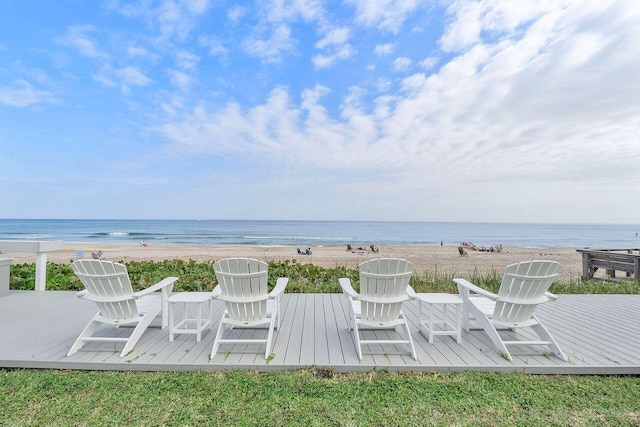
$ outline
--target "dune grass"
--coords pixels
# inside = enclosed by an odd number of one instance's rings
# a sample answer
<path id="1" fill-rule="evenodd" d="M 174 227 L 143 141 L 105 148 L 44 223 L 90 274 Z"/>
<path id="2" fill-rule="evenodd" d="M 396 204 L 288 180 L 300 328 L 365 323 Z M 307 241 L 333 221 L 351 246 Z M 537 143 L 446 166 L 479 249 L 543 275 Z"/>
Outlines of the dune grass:
<path id="1" fill-rule="evenodd" d="M 145 288 L 168 276 L 176 276 L 180 279 L 174 287 L 174 291 L 210 291 L 217 284 L 211 262 L 172 260 L 158 262 L 148 261 L 131 261 L 126 263 L 132 282 L 136 290 Z M 269 282 L 273 287 L 278 276 L 290 278 L 286 293 L 334 293 L 341 292 L 337 278 L 345 277 L 350 278 L 357 289 L 358 279 L 358 270 L 342 267 L 326 268 L 287 260 L 269 262 Z M 484 288 L 496 292 L 499 287 L 503 272 L 494 270 L 484 273 L 477 271 L 470 274 L 458 274 L 452 271 L 444 271 L 436 267 L 419 275 L 415 274 L 411 280 L 411 284 L 417 292 L 439 292 L 458 293 L 452 278 L 463 277 Z M 567 282 L 555 282 L 549 291 L 560 294 L 640 294 L 640 283 L 632 281 L 609 282 L 605 281 L 585 281 L 578 279 Z M 47 290 L 82 290 L 82 285 L 67 264 L 47 263 Z M 10 281 L 12 289 L 34 289 L 35 277 L 35 263 L 11 265 L 11 276 Z"/>
<path id="2" fill-rule="evenodd" d="M 304 425 L 308 426 L 343 425 L 347 426 L 450 425 L 595 425 L 637 425 L 640 421 L 640 383 L 636 377 L 556 376 L 532 376 L 521 374 L 477 373 L 409 373 L 401 374 L 377 371 L 365 373 L 338 374 L 330 370 L 309 368 L 295 371 L 262 373 L 244 371 L 173 373 L 160 372 L 146 373 L 10 370 L 0 370 L 0 425 Z"/>

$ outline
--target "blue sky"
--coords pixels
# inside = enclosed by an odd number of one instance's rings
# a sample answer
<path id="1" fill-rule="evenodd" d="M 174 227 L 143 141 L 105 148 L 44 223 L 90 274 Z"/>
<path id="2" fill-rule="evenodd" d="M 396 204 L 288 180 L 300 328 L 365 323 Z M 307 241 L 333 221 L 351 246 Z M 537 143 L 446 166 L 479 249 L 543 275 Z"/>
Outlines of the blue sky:
<path id="1" fill-rule="evenodd" d="M 590 223 L 638 223 L 640 204 L 640 11 L 637 1 L 567 1 L 271 0 L 240 2 L 219 0 L 103 1 L 1 1 L 0 7 L 0 218 L 133 218 L 385 220 Z"/>

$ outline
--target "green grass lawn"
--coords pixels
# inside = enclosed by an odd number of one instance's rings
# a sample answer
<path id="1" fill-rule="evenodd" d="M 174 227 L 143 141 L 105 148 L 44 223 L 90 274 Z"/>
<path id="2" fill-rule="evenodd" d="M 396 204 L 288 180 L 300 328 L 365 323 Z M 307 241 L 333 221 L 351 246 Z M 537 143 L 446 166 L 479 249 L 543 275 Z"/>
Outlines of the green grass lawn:
<path id="1" fill-rule="evenodd" d="M 0 370 L 0 425 L 310 425 L 378 426 L 421 425 L 532 425 L 600 426 L 619 425 L 640 425 L 640 379 L 629 376 L 553 376 L 489 373 L 394 373 L 375 371 L 365 373 L 339 374 L 330 370 L 309 368 L 295 371 L 260 373 L 244 371 L 188 373 L 150 373 L 23 370 Z M 165 261 L 160 262 L 130 262 L 126 264 L 137 289 L 146 287 L 167 276 L 180 276 L 176 291 L 211 290 L 216 282 L 210 263 Z M 291 278 L 287 291 L 296 293 L 339 292 L 337 277 L 349 277 L 357 285 L 358 271 L 342 268 L 328 269 L 286 261 L 270 264 L 270 283 L 280 276 Z M 567 283 L 554 283 L 550 291 L 558 293 L 610 293 L 639 294 L 640 288 L 638 282 L 585 282 L 578 280 Z M 412 278 L 412 286 L 419 292 L 457 292 L 452 282 L 453 274 L 435 270 Z M 80 285 L 68 266 L 49 263 L 48 268 L 48 289 L 77 290 Z M 35 268 L 33 264 L 11 265 L 11 289 L 33 289 Z M 496 291 L 500 282 L 501 272 L 463 276 L 484 288 Z"/>
<path id="2" fill-rule="evenodd" d="M 640 421 L 640 381 L 635 377 L 565 376 L 533 376 L 521 374 L 479 373 L 394 373 L 375 371 L 366 373 L 338 374 L 330 370 L 310 368 L 296 371 L 261 373 L 242 371 L 185 373 L 139 373 L 66 371 L 0 370 L 0 425 L 319 425 L 365 426 L 370 425 L 568 425 L 638 425 Z"/>

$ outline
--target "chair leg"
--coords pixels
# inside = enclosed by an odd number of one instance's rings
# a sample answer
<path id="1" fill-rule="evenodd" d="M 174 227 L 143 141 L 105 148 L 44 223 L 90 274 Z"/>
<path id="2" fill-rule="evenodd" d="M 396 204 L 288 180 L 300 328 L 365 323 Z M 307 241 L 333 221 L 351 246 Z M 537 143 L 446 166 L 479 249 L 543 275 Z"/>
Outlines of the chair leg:
<path id="1" fill-rule="evenodd" d="M 511 355 L 498 332 L 495 327 L 485 315 L 474 307 L 471 308 L 472 313 L 476 320 L 485 331 L 497 349 L 507 360 L 511 361 L 512 359 Z"/>
<path id="2" fill-rule="evenodd" d="M 353 316 L 353 320 L 352 331 L 354 339 L 354 343 L 356 348 L 357 355 L 359 360 L 362 361 L 362 351 L 359 334 L 359 330 L 357 325 L 357 321 L 355 320 L 355 316 Z"/>
<path id="3" fill-rule="evenodd" d="M 417 361 L 417 357 L 413 341 L 409 327 L 407 320 L 404 314 L 400 316 L 404 321 L 403 328 L 405 331 L 407 340 L 408 340 L 411 353 L 413 359 Z"/>
<path id="4" fill-rule="evenodd" d="M 90 337 L 98 328 L 101 324 L 101 322 L 95 321 L 95 318 L 99 316 L 99 312 L 87 325 L 80 334 L 72 346 L 66 356 L 70 356 L 76 353 L 84 344 L 85 338 Z"/>
<path id="5" fill-rule="evenodd" d="M 225 321 L 225 316 L 223 316 L 223 317 L 220 321 L 220 322 L 216 335 L 214 339 L 214 343 L 212 349 L 211 356 L 210 354 L 210 359 L 213 359 L 217 352 L 220 344 L 219 341 L 221 339 L 224 332 L 225 326 L 224 319 Z"/>
<path id="6" fill-rule="evenodd" d="M 466 288 L 458 286 L 459 292 L 459 296 L 463 299 L 462 313 L 462 317 L 463 321 L 462 326 L 465 331 L 469 332 L 469 326 L 470 306 L 471 304 L 469 300 L 469 290 Z"/>
<path id="7" fill-rule="evenodd" d="M 555 340 L 550 334 L 546 328 L 541 324 L 534 314 L 534 319 L 539 323 L 537 325 L 533 325 L 532 328 L 540 337 L 542 339 L 549 342 L 548 346 L 550 347 L 552 353 L 564 361 L 568 361 L 568 359 L 565 354 L 564 354 Z"/>
<path id="8" fill-rule="evenodd" d="M 280 302 L 280 298 L 279 296 L 276 300 L 276 306 L 275 310 L 276 320 L 276 324 L 275 329 L 279 330 L 280 329 L 281 321 Z"/>
<path id="9" fill-rule="evenodd" d="M 168 312 L 169 304 L 165 297 L 162 300 L 162 318 L 161 329 L 165 329 L 168 325 L 169 323 L 169 319 Z"/>
<path id="10" fill-rule="evenodd" d="M 271 353 L 273 334 L 276 323 L 276 319 L 275 312 L 272 316 L 271 321 L 269 325 L 268 335 L 266 345 L 265 355 L 265 359 L 269 359 L 268 358 Z"/>
<path id="11" fill-rule="evenodd" d="M 158 310 L 151 310 L 145 314 L 135 327 L 132 333 L 126 343 L 119 357 L 124 357 L 133 349 L 137 342 L 157 315 L 161 308 L 159 305 Z"/>

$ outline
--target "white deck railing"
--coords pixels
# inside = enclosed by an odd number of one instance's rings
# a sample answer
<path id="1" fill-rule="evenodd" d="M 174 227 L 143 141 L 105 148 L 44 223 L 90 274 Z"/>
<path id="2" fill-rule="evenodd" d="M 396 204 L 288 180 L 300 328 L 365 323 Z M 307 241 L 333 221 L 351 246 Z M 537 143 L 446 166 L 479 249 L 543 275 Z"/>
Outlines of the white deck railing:
<path id="1" fill-rule="evenodd" d="M 34 252 L 36 256 L 35 289 L 44 291 L 46 288 L 46 253 L 48 252 L 60 250 L 63 248 L 63 241 L 31 241 L 9 240 L 0 240 L 0 252 Z"/>

